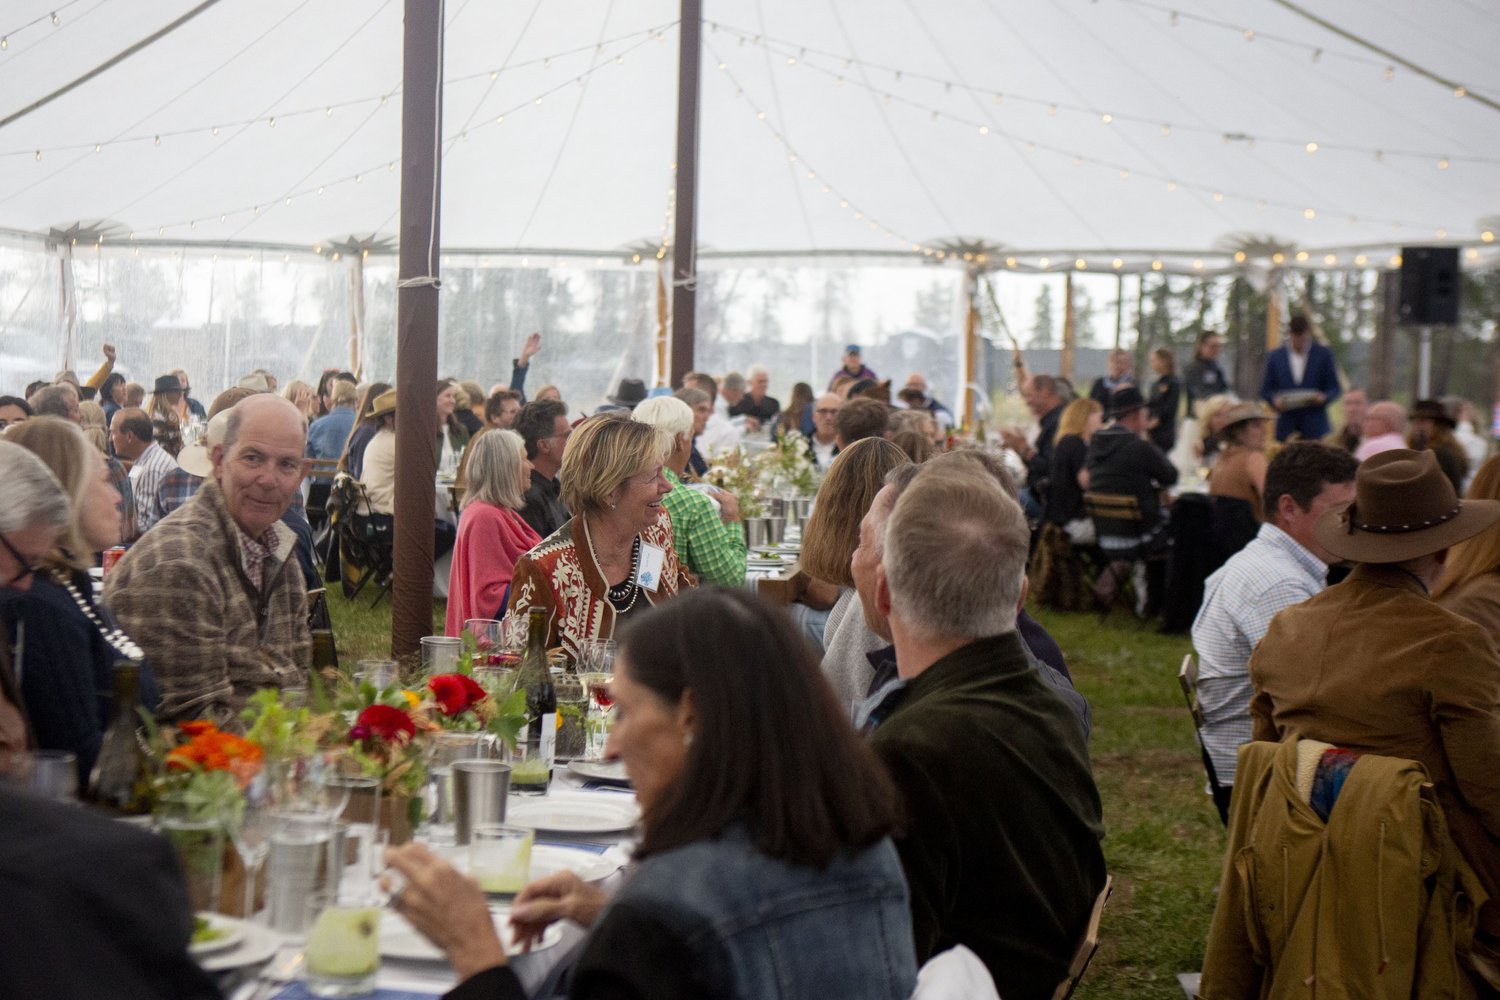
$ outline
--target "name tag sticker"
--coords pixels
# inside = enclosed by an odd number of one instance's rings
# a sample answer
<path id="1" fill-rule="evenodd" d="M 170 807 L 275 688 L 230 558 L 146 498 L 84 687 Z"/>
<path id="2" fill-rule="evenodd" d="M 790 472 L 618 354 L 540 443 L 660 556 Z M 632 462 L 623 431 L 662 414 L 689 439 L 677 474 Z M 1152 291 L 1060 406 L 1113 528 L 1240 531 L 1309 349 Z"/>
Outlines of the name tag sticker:
<path id="1" fill-rule="evenodd" d="M 640 585 L 650 591 L 655 592 L 659 586 L 665 558 L 664 549 L 644 542 L 641 547 L 640 562 L 637 580 Z"/>

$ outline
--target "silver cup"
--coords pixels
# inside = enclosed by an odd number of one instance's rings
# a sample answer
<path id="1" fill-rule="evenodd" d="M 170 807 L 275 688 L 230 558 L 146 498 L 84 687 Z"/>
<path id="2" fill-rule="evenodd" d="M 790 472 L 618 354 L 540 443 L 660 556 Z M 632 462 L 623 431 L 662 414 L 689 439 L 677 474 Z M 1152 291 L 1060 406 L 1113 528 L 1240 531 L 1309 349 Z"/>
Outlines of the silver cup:
<path id="1" fill-rule="evenodd" d="M 468 845 L 472 831 L 478 824 L 504 824 L 506 816 L 506 803 L 511 777 L 511 765 L 493 760 L 469 759 L 456 761 L 452 765 L 452 770 L 455 840 L 458 845 Z"/>
<path id="2" fill-rule="evenodd" d="M 747 546 L 752 550 L 769 544 L 768 533 L 769 517 L 749 517 L 744 519 L 744 523 L 747 540 Z"/>
<path id="3" fill-rule="evenodd" d="M 325 818 L 298 818 L 287 819 L 271 836 L 266 866 L 267 874 L 266 885 L 268 924 L 274 930 L 293 935 L 305 932 L 306 900 L 310 893 L 336 888 L 342 866 L 343 840 L 339 830 Z"/>
<path id="4" fill-rule="evenodd" d="M 786 518 L 782 516 L 771 516 L 765 518 L 766 524 L 767 543 L 774 545 L 782 543 L 784 539 L 786 524 Z"/>

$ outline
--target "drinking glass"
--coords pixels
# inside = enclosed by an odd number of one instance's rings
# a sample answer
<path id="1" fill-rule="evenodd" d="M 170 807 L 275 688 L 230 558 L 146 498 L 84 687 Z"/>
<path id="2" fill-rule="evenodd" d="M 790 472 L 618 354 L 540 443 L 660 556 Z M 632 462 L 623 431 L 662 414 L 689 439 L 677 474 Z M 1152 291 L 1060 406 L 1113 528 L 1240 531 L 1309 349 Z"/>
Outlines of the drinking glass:
<path id="1" fill-rule="evenodd" d="M 512 757 L 510 791 L 515 794 L 538 796 L 547 794 L 550 785 L 551 775 L 550 761 L 543 756 L 540 735 L 523 735 L 517 741 Z"/>
<path id="2" fill-rule="evenodd" d="M 11 754 L 0 769 L 0 777 L 12 787 L 39 797 L 64 802 L 76 801 L 78 793 L 77 759 L 74 753 L 55 750 L 31 750 Z"/>
<path id="3" fill-rule="evenodd" d="M 280 811 L 288 813 L 299 813 L 328 822 L 340 815 L 347 805 L 352 790 L 350 786 L 337 780 L 342 754 L 338 751 L 319 751 L 296 758 L 286 770 L 278 804 Z"/>
<path id="4" fill-rule="evenodd" d="M 583 758 L 587 753 L 586 716 L 588 701 L 588 691 L 581 677 L 565 675 L 554 680 L 559 722 L 556 740 L 555 754 L 558 759 Z"/>
<path id="5" fill-rule="evenodd" d="M 328 782 L 331 787 L 342 792 L 344 805 L 334 815 L 348 822 L 349 836 L 356 838 L 357 843 L 355 859 L 356 870 L 361 880 L 373 879 L 383 866 L 380 857 L 382 844 L 381 825 L 381 806 L 382 792 L 380 779 L 371 776 L 338 774 L 329 777 Z"/>
<path id="6" fill-rule="evenodd" d="M 183 873 L 189 902 L 194 911 L 218 911 L 222 882 L 225 824 L 223 817 L 204 814 L 202 805 L 180 798 L 168 798 L 159 803 L 156 815 L 156 830 L 171 844 Z"/>
<path id="7" fill-rule="evenodd" d="M 582 678 L 587 687 L 588 701 L 586 709 L 585 722 L 588 743 L 586 753 L 588 760 L 602 760 L 609 730 L 612 724 L 614 701 L 612 685 L 613 676 L 613 642 L 607 651 L 607 655 L 595 660 L 594 668 Z"/>
<path id="8" fill-rule="evenodd" d="M 473 636 L 476 648 L 473 661 L 474 668 L 502 666 L 506 661 L 503 656 L 504 646 L 501 620 L 475 618 L 464 621 L 464 628 Z"/>
<path id="9" fill-rule="evenodd" d="M 357 683 L 361 685 L 368 683 L 378 691 L 382 691 L 396 682 L 398 674 L 396 661 L 385 659 L 364 659 L 357 662 L 354 676 Z"/>
<path id="10" fill-rule="evenodd" d="M 457 669 L 458 660 L 462 650 L 462 640 L 456 637 L 440 636 L 428 636 L 420 638 L 422 668 L 428 676 L 452 673 Z"/>
<path id="11" fill-rule="evenodd" d="M 490 897 L 509 898 L 519 892 L 530 881 L 530 861 L 534 835 L 532 829 L 496 824 L 479 824 L 471 832 L 469 847 L 469 874 Z"/>
<path id="12" fill-rule="evenodd" d="M 244 807 L 238 822 L 232 825 L 229 832 L 244 867 L 244 890 L 242 916 L 248 920 L 253 917 L 256 885 L 269 850 L 269 841 L 276 827 L 277 785 L 263 769 L 244 789 Z"/>
<path id="13" fill-rule="evenodd" d="M 374 991 L 376 977 L 380 967 L 379 930 L 381 907 L 372 885 L 361 887 L 313 892 L 307 898 L 308 919 L 311 925 L 304 949 L 304 986 L 312 996 L 328 998 L 369 997 Z"/>
<path id="14" fill-rule="evenodd" d="M 428 781 L 426 791 L 427 823 L 422 837 L 426 842 L 436 845 L 454 844 L 456 839 L 454 810 L 453 765 L 458 760 L 488 758 L 488 740 L 483 734 L 475 733 L 450 732 L 437 734 L 427 746 Z"/>

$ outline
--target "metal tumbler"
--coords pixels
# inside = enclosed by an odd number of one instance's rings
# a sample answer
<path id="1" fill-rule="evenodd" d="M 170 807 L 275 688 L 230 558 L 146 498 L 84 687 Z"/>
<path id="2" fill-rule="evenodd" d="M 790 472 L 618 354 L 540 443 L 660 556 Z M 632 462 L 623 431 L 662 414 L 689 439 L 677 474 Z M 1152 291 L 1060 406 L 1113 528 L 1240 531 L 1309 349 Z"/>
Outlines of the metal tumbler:
<path id="1" fill-rule="evenodd" d="M 452 766 L 453 796 L 456 844 L 467 845 L 474 827 L 484 824 L 504 824 L 506 816 L 506 803 L 511 777 L 511 765 L 481 758 L 455 761 Z"/>

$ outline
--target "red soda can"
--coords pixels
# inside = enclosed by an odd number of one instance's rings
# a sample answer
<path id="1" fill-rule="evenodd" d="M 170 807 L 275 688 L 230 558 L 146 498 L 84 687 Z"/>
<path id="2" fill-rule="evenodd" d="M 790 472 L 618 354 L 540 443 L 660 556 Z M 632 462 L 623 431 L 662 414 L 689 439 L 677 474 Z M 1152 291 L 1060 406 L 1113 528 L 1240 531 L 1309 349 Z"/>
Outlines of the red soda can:
<path id="1" fill-rule="evenodd" d="M 126 548 L 121 545 L 116 545 L 104 551 L 102 555 L 102 572 L 106 576 L 126 552 Z"/>

